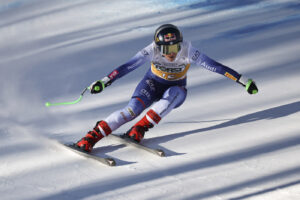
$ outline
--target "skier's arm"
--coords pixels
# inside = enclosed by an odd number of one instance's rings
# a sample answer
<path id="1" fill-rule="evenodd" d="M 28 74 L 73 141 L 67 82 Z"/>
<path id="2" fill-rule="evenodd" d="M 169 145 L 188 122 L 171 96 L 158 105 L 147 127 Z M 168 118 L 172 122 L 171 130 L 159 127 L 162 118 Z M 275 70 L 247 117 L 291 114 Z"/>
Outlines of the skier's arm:
<path id="1" fill-rule="evenodd" d="M 245 78 L 240 74 L 234 70 L 212 59 L 198 50 L 190 46 L 189 52 L 189 56 L 191 63 L 195 63 L 196 65 L 201 66 L 207 69 L 208 70 L 221 74 L 235 81 L 245 87 L 248 93 L 250 94 L 254 94 L 258 92 L 257 86 L 253 80 Z"/>
<path id="2" fill-rule="evenodd" d="M 148 60 L 150 60 L 149 58 L 149 54 L 143 49 L 144 50 L 140 51 L 126 63 L 118 67 L 110 73 L 107 77 L 109 77 L 112 83 L 113 82 L 122 77 L 132 71 L 136 69 L 142 65 Z"/>
<path id="3" fill-rule="evenodd" d="M 140 51 L 133 57 L 132 57 L 129 61 L 113 70 L 112 72 L 102 79 L 94 82 L 89 87 L 92 94 L 95 94 L 100 92 L 104 90 L 104 88 L 110 85 L 116 80 L 122 77 L 128 73 L 136 69 L 142 65 L 148 60 L 150 60 L 153 53 L 152 52 L 152 43 L 145 48 Z"/>
<path id="4" fill-rule="evenodd" d="M 189 55 L 190 61 L 198 66 L 200 66 L 206 68 L 206 69 L 223 75 L 235 81 L 239 80 L 239 79 L 241 76 L 242 75 L 232 69 L 212 59 L 201 52 L 195 48 L 191 47 L 190 46 Z"/>

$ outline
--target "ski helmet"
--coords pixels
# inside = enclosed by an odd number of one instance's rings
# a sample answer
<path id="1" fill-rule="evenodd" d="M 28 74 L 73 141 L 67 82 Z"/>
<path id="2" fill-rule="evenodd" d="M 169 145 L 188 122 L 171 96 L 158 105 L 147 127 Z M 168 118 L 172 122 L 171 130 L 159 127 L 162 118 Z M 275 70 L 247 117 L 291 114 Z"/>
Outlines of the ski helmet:
<path id="1" fill-rule="evenodd" d="M 183 40 L 182 34 L 176 26 L 171 24 L 166 24 L 162 25 L 156 29 L 154 37 L 154 41 L 158 48 L 162 54 L 168 54 L 172 52 L 173 52 L 177 53 L 180 49 L 180 42 L 184 41 Z"/>

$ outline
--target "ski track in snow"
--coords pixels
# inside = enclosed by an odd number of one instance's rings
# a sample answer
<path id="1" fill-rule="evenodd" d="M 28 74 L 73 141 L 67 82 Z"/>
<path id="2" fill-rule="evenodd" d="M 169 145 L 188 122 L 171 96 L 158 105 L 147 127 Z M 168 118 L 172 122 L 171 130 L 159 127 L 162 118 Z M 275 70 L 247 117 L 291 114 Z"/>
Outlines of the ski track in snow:
<path id="1" fill-rule="evenodd" d="M 124 199 L 171 199 L 177 200 L 220 199 L 289 200 L 300 199 L 300 125 L 299 63 L 300 41 L 300 3 L 295 0 L 249 0 L 241 1 L 211 0 L 169 1 L 165 4 L 155 0 L 137 1 L 97 0 L 67 0 L 63 1 L 27 0 L 1 0 L 0 5 L 0 134 L 1 139 L 0 154 L 0 192 L 2 200 L 99 199 L 119 200 Z M 150 65 L 148 63 L 116 82 L 99 95 L 85 94 L 82 101 L 76 105 L 45 108 L 44 103 L 75 100 L 86 86 L 108 74 L 114 68 L 125 62 L 139 50 L 151 42 L 154 30 L 162 23 L 174 23 L 182 29 L 184 37 L 211 57 L 254 79 L 259 87 L 259 93 L 251 96 L 241 87 L 230 80 L 201 68 L 191 67 L 188 76 L 188 96 L 185 103 L 166 117 L 159 125 L 147 133 L 143 143 L 151 147 L 163 149 L 167 153 L 167 158 L 160 158 L 104 137 L 93 150 L 96 155 L 113 157 L 117 163 L 117 167 L 107 167 L 65 150 L 58 142 L 76 142 L 99 120 L 126 105 L 136 85 Z M 139 118 L 121 127 L 116 133 L 126 132 Z"/>

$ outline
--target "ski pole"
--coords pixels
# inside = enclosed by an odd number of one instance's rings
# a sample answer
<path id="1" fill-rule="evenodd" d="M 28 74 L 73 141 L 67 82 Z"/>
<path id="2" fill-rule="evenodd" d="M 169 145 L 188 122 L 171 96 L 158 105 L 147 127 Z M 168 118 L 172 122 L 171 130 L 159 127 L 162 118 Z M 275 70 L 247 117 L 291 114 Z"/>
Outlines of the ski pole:
<path id="1" fill-rule="evenodd" d="M 45 105 L 47 107 L 61 105 L 70 105 L 75 104 L 81 101 L 82 98 L 84 94 L 89 88 L 88 86 L 87 88 L 85 88 L 82 92 L 80 96 L 77 100 L 68 102 L 54 103 L 46 102 Z"/>

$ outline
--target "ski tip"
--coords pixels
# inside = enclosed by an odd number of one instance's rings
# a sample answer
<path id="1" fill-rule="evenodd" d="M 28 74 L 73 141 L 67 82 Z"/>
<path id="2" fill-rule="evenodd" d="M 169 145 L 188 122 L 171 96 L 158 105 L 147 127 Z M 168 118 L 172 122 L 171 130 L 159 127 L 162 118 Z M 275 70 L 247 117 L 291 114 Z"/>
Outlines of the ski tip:
<path id="1" fill-rule="evenodd" d="M 157 154 L 162 157 L 165 157 L 165 152 L 164 151 L 160 149 L 156 149 Z"/>
<path id="2" fill-rule="evenodd" d="M 114 159 L 110 158 L 106 158 L 106 160 L 109 166 L 116 166 L 116 163 Z"/>

